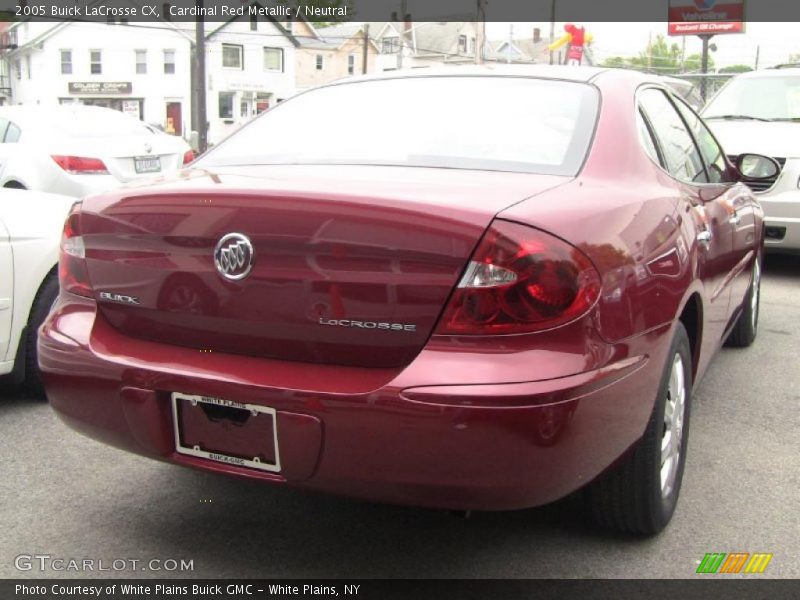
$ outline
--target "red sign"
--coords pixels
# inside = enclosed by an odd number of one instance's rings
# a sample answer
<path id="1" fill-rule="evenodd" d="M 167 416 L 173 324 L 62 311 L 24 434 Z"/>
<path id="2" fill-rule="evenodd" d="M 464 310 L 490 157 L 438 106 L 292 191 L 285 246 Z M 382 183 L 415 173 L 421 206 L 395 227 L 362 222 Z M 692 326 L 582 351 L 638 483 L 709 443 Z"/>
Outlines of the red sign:
<path id="1" fill-rule="evenodd" d="M 740 33 L 744 31 L 744 0 L 669 0 L 669 17 L 668 31 L 669 35 L 688 35 Z"/>

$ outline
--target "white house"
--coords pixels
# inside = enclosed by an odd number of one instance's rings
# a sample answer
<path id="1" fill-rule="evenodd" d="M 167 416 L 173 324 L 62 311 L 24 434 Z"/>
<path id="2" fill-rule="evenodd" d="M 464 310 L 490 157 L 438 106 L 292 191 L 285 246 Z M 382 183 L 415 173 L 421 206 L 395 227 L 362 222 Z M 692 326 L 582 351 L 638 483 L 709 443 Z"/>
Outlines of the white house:
<path id="1" fill-rule="evenodd" d="M 12 103 L 49 105 L 73 102 L 103 106 L 127 112 L 170 133 L 187 136 L 192 127 L 192 77 L 195 23 L 149 22 L 65 22 L 57 23 L 21 21 L 8 28 L 18 47 L 6 52 Z M 206 28 L 206 80 L 209 142 L 214 143 L 267 107 L 293 94 L 295 89 L 294 52 L 297 42 L 279 23 L 271 20 L 251 20 L 246 18 L 222 23 L 207 23 Z"/>
<path id="2" fill-rule="evenodd" d="M 222 23 L 208 23 L 206 34 L 207 112 L 209 123 L 208 138 L 212 143 L 218 141 L 259 113 L 296 93 L 295 62 L 295 50 L 300 45 L 296 38 L 279 22 L 270 20 L 257 20 L 246 18 Z"/>

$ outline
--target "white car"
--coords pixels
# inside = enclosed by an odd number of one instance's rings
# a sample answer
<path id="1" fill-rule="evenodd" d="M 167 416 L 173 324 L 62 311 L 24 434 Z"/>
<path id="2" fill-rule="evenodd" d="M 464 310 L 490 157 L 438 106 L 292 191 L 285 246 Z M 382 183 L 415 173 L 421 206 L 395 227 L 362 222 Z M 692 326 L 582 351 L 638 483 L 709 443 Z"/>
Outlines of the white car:
<path id="1" fill-rule="evenodd" d="M 800 251 L 800 67 L 782 67 L 745 73 L 730 80 L 708 103 L 702 113 L 703 118 L 734 161 L 737 155 L 744 152 L 752 152 L 773 157 L 780 167 L 779 175 L 768 180 L 746 182 L 755 192 L 765 212 L 765 248 L 772 251 Z"/>
<path id="2" fill-rule="evenodd" d="M 183 138 L 162 133 L 131 116 L 112 109 L 72 104 L 56 106 L 0 106 L 0 186 L 49 192 L 79 197 L 114 188 L 129 181 L 177 171 L 195 157 Z"/>
<path id="3" fill-rule="evenodd" d="M 0 375 L 10 375 L 13 382 L 17 383 L 26 380 L 33 392 L 41 392 L 36 353 L 36 339 L 37 329 L 47 315 L 59 291 L 57 271 L 58 250 L 66 214 L 75 201 L 72 197 L 19 190 L 1 189 L 0 194 Z"/>

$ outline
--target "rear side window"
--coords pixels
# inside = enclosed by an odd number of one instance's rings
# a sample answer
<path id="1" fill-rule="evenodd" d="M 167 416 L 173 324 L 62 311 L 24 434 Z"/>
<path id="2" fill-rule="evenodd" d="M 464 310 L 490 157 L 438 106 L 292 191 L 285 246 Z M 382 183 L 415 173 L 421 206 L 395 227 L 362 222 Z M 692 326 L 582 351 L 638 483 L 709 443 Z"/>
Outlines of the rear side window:
<path id="1" fill-rule="evenodd" d="M 9 122 L 4 138 L 4 143 L 14 143 L 18 141 L 20 137 L 21 133 L 20 128 L 13 123 Z"/>
<path id="2" fill-rule="evenodd" d="M 708 183 L 702 157 L 691 135 L 676 109 L 663 91 L 656 89 L 646 89 L 639 94 L 639 100 L 640 106 L 651 125 L 664 157 L 668 172 L 674 177 L 680 180 L 691 183 Z"/>
<path id="3" fill-rule="evenodd" d="M 641 143 L 645 151 L 652 160 L 663 167 L 665 167 L 660 157 L 651 132 L 640 109 L 636 113 L 638 135 Z"/>
<path id="4" fill-rule="evenodd" d="M 706 126 L 682 100 L 676 99 L 675 104 L 692 132 L 699 148 L 702 157 L 711 183 L 718 183 L 730 181 L 722 149 Z"/>

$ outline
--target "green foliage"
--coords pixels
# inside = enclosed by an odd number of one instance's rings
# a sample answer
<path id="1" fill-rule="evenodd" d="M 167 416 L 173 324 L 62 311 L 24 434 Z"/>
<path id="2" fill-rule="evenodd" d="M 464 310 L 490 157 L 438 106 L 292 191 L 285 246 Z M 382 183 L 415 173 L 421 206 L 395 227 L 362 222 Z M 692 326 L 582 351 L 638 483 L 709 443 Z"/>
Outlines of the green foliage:
<path id="1" fill-rule="evenodd" d="M 666 75 L 686 72 L 701 71 L 701 54 L 693 54 L 686 57 L 681 67 L 681 47 L 676 43 L 669 43 L 663 35 L 659 34 L 652 43 L 636 56 L 625 58 L 618 56 L 608 57 L 601 66 L 621 68 L 631 68 Z M 714 58 L 709 54 L 708 65 L 709 72 L 714 70 Z"/>
<path id="2" fill-rule="evenodd" d="M 615 56 L 607 58 L 604 62 L 600 65 L 604 67 L 617 68 L 623 68 L 628 66 L 627 59 L 619 56 Z"/>
<path id="3" fill-rule="evenodd" d="M 748 65 L 740 64 L 736 65 L 732 65 L 720 68 L 718 72 L 721 73 L 739 73 L 748 72 L 754 69 Z"/>

